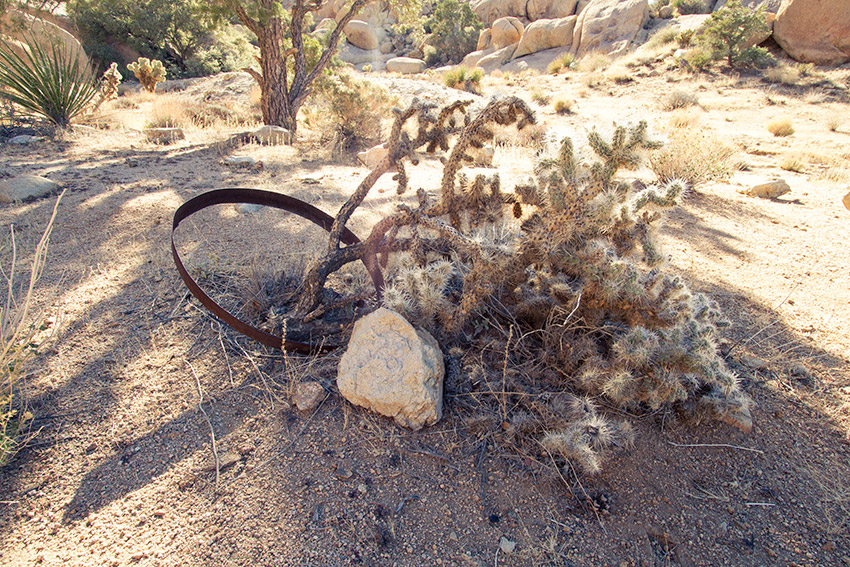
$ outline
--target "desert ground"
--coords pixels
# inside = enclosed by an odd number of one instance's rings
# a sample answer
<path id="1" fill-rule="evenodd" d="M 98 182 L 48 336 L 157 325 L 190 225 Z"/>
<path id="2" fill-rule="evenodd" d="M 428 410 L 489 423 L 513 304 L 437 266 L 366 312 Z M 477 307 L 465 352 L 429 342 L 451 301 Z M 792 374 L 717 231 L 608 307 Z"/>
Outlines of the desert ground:
<path id="1" fill-rule="evenodd" d="M 222 324 L 189 295 L 171 260 L 169 239 L 173 211 L 188 198 L 218 187 L 253 187 L 285 192 L 333 214 L 369 171 L 349 156 L 332 156 L 327 137 L 306 120 L 293 147 L 226 143 L 246 125 L 187 126 L 186 139 L 167 145 L 150 144 L 139 130 L 168 96 L 237 107 L 250 101 L 251 78 L 237 73 L 165 86 L 155 97 L 127 89 L 83 127 L 22 146 L 2 145 L 0 168 L 8 174 L 34 173 L 59 182 L 64 190 L 36 300 L 45 329 L 24 393 L 33 416 L 31 440 L 0 473 L 0 562 L 4 565 L 367 565 L 738 566 L 850 566 L 850 212 L 840 202 L 850 188 L 850 68 L 812 69 L 785 82 L 770 82 L 761 74 L 688 74 L 653 59 L 636 66 L 550 74 L 532 69 L 484 77 L 481 96 L 443 87 L 438 75 L 409 77 L 364 73 L 406 105 L 414 96 L 442 103 L 464 96 L 483 104 L 489 97 L 513 93 L 528 100 L 540 124 L 533 137 L 553 144 L 566 135 L 581 143 L 593 128 L 609 135 L 614 125 L 647 120 L 652 136 L 673 143 L 676 132 L 689 127 L 688 149 L 708 154 L 732 147 L 727 170 L 690 191 L 666 218 L 661 234 L 669 269 L 718 302 L 729 320 L 720 348 L 754 402 L 751 433 L 717 422 L 690 423 L 669 409 L 626 416 L 638 433 L 634 448 L 609 451 L 597 476 L 536 462 L 474 427 L 475 400 L 447 388 L 443 421 L 415 433 L 342 400 L 334 384 L 340 350 L 318 357 L 287 355 L 261 347 Z M 300 266 L 321 246 L 323 233 L 279 211 L 223 205 L 191 217 L 175 236 L 193 275 L 220 298 L 244 306 L 264 274 Z M 57 199 L 52 197 L 0 206 L 2 226 L 14 225 L 20 257 L 31 254 Z M 496 145 L 494 163 L 507 183 L 530 175 L 538 141 L 507 133 Z M 390 175 L 384 176 L 350 226 L 361 237 L 398 202 Z M 328 394 L 315 411 L 300 413 L 289 399 L 295 382 L 320 381 Z M 426 156 L 410 171 L 412 187 L 438 191 L 441 163 Z M 775 200 L 747 196 L 742 191 L 777 177 L 786 180 L 792 191 Z M 794 134 L 774 137 L 766 126 L 783 118 L 792 122 Z M 222 161 L 231 155 L 254 157 L 263 167 L 239 168 Z M 667 110 L 674 91 L 694 97 L 685 108 Z M 572 112 L 558 115 L 551 101 L 569 98 Z M 645 167 L 627 175 L 651 183 L 654 172 Z"/>

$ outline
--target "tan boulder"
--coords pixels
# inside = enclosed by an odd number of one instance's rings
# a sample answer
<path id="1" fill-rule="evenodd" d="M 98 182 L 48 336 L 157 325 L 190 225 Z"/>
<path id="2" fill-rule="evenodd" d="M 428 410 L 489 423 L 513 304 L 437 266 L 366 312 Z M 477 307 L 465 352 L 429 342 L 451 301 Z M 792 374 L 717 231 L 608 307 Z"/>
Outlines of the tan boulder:
<path id="1" fill-rule="evenodd" d="M 850 210 L 850 192 L 848 192 L 843 198 L 843 203 L 845 207 L 849 210 Z"/>
<path id="2" fill-rule="evenodd" d="M 516 49 L 516 45 L 512 45 L 493 52 L 479 60 L 477 66 L 488 72 L 495 70 L 510 61 Z"/>
<path id="3" fill-rule="evenodd" d="M 495 52 L 496 51 L 493 47 L 489 47 L 484 49 L 472 52 L 466 55 L 462 61 L 461 65 L 470 69 L 479 66 L 479 62 L 485 57 Z"/>
<path id="4" fill-rule="evenodd" d="M 576 14 L 579 2 L 576 0 L 528 0 L 526 6 L 526 15 L 529 20 L 534 21 L 541 19 L 558 19 Z"/>
<path id="5" fill-rule="evenodd" d="M 349 43 L 361 49 L 368 50 L 374 50 L 379 48 L 380 42 L 378 35 L 373 27 L 367 22 L 360 20 L 352 20 L 342 29 Z"/>
<path id="6" fill-rule="evenodd" d="M 497 50 L 518 43 L 523 33 L 524 27 L 521 21 L 515 17 L 505 17 L 499 19 L 494 22 L 491 28 L 492 39 L 490 45 Z"/>
<path id="7" fill-rule="evenodd" d="M 479 18 L 484 23 L 485 27 L 491 27 L 494 22 L 500 18 L 511 16 L 519 18 L 527 18 L 526 7 L 527 0 L 474 0 L 469 4 L 473 11 Z"/>
<path id="8" fill-rule="evenodd" d="M 786 0 L 777 13 L 773 34 L 774 38 L 787 54 L 795 60 L 823 65 L 839 65 L 850 61 L 850 3 L 846 0 Z"/>
<path id="9" fill-rule="evenodd" d="M 82 66 L 89 64 L 89 59 L 79 41 L 69 32 L 53 23 L 35 17 L 20 11 L 12 9 L 5 12 L 0 18 L 1 26 L 7 37 L 2 40 L 7 43 L 9 39 L 26 44 L 32 37 L 38 42 L 40 46 L 49 52 L 51 48 L 51 41 L 58 40 L 58 44 L 71 59 L 77 58 Z"/>
<path id="10" fill-rule="evenodd" d="M 641 30 L 649 16 L 648 0 L 592 0 L 581 12 L 576 23 L 571 46 L 571 53 L 581 56 L 591 52 L 599 52 L 615 55 L 624 53 Z"/>
<path id="11" fill-rule="evenodd" d="M 43 177 L 29 174 L 25 174 L 0 181 L 0 203 L 8 203 L 42 197 L 58 190 L 59 184 L 53 181 Z"/>
<path id="12" fill-rule="evenodd" d="M 490 29 L 482 29 L 479 34 L 476 50 L 482 50 L 487 48 L 490 46 L 492 39 L 492 34 Z"/>
<path id="13" fill-rule="evenodd" d="M 421 59 L 409 57 L 396 57 L 386 61 L 386 72 L 406 74 L 415 74 L 423 72 L 426 66 L 425 62 Z"/>
<path id="14" fill-rule="evenodd" d="M 579 16 L 570 16 L 565 18 L 546 20 L 537 20 L 526 27 L 518 46 L 513 55 L 514 59 L 533 53 L 557 47 L 570 46 L 573 40 L 575 28 Z"/>
<path id="15" fill-rule="evenodd" d="M 782 179 L 777 179 L 772 181 L 754 186 L 744 192 L 746 195 L 770 199 L 775 199 L 791 191 L 790 187 L 787 182 Z"/>
<path id="16" fill-rule="evenodd" d="M 443 380 L 445 372 L 442 353 L 436 340 L 427 332 L 416 329 L 398 313 L 384 307 L 356 321 L 347 350 L 340 359 L 337 381 L 340 394 L 350 402 L 394 419 L 398 424 L 416 430 L 439 421 L 442 415 Z"/>

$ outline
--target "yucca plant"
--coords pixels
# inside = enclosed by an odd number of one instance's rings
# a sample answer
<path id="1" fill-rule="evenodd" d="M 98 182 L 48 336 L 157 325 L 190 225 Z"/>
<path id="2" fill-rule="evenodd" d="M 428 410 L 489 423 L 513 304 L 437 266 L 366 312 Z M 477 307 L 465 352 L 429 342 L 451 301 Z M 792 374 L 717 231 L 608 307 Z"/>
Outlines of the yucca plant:
<path id="1" fill-rule="evenodd" d="M 16 53 L 8 43 L 0 43 L 0 96 L 22 108 L 26 113 L 43 117 L 63 128 L 67 127 L 75 117 L 84 111 L 98 94 L 98 88 L 94 81 L 90 66 L 78 57 L 54 42 L 47 48 L 39 44 L 32 36 L 25 41 L 26 48 L 22 54 Z"/>

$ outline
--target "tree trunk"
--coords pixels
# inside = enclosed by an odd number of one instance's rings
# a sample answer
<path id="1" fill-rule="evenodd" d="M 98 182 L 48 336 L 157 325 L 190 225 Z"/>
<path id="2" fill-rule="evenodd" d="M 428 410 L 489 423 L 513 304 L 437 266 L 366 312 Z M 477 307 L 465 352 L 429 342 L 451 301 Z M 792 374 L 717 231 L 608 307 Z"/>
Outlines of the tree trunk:
<path id="1" fill-rule="evenodd" d="M 297 127 L 296 117 L 297 109 L 293 109 L 288 97 L 286 64 L 283 49 L 283 40 L 284 36 L 282 23 L 279 18 L 271 18 L 264 26 L 258 29 L 258 41 L 260 49 L 260 59 L 262 80 L 260 81 L 261 95 L 261 108 L 264 124 L 284 127 L 294 135 Z"/>

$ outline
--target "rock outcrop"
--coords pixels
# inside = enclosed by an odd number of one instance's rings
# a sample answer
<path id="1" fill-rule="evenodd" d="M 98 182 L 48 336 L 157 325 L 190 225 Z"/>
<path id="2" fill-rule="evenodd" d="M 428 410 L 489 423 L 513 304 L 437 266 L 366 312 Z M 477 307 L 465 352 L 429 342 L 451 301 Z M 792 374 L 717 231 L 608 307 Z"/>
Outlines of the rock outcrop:
<path id="1" fill-rule="evenodd" d="M 525 28 L 521 21 L 515 17 L 505 17 L 499 19 L 494 22 L 491 28 L 491 39 L 487 47 L 492 47 L 497 50 L 508 46 L 517 44 L 522 36 Z"/>
<path id="2" fill-rule="evenodd" d="M 579 56 L 592 52 L 601 52 L 617 56 L 626 51 L 646 22 L 649 16 L 648 0 L 592 0 L 580 13 L 577 20 L 571 46 L 571 52 Z"/>
<path id="3" fill-rule="evenodd" d="M 474 0 L 469 4 L 473 11 L 488 29 L 496 20 L 505 17 L 527 18 L 526 8 L 527 0 Z"/>
<path id="4" fill-rule="evenodd" d="M 337 383 L 341 395 L 352 403 L 392 418 L 401 425 L 416 430 L 435 423 L 441 419 L 444 372 L 442 353 L 435 339 L 427 332 L 416 329 L 398 313 L 385 308 L 381 308 L 356 322 L 348 347 L 340 360 Z"/>
<path id="5" fill-rule="evenodd" d="M 53 23 L 33 16 L 18 10 L 10 9 L 0 16 L 5 36 L 2 41 L 14 40 L 16 42 L 25 43 L 31 39 L 35 39 L 43 49 L 44 48 L 49 54 L 53 40 L 58 40 L 60 48 L 72 59 L 77 58 L 81 65 L 87 65 L 89 60 L 80 42 L 69 32 Z"/>
<path id="6" fill-rule="evenodd" d="M 525 30 L 513 55 L 514 59 L 536 52 L 557 47 L 571 46 L 578 17 L 573 16 L 563 18 L 538 20 L 528 25 Z"/>
<path id="7" fill-rule="evenodd" d="M 778 11 L 774 25 L 773 37 L 786 53 L 795 60 L 823 65 L 840 65 L 850 61 L 850 3 L 846 0 L 786 0 Z"/>

